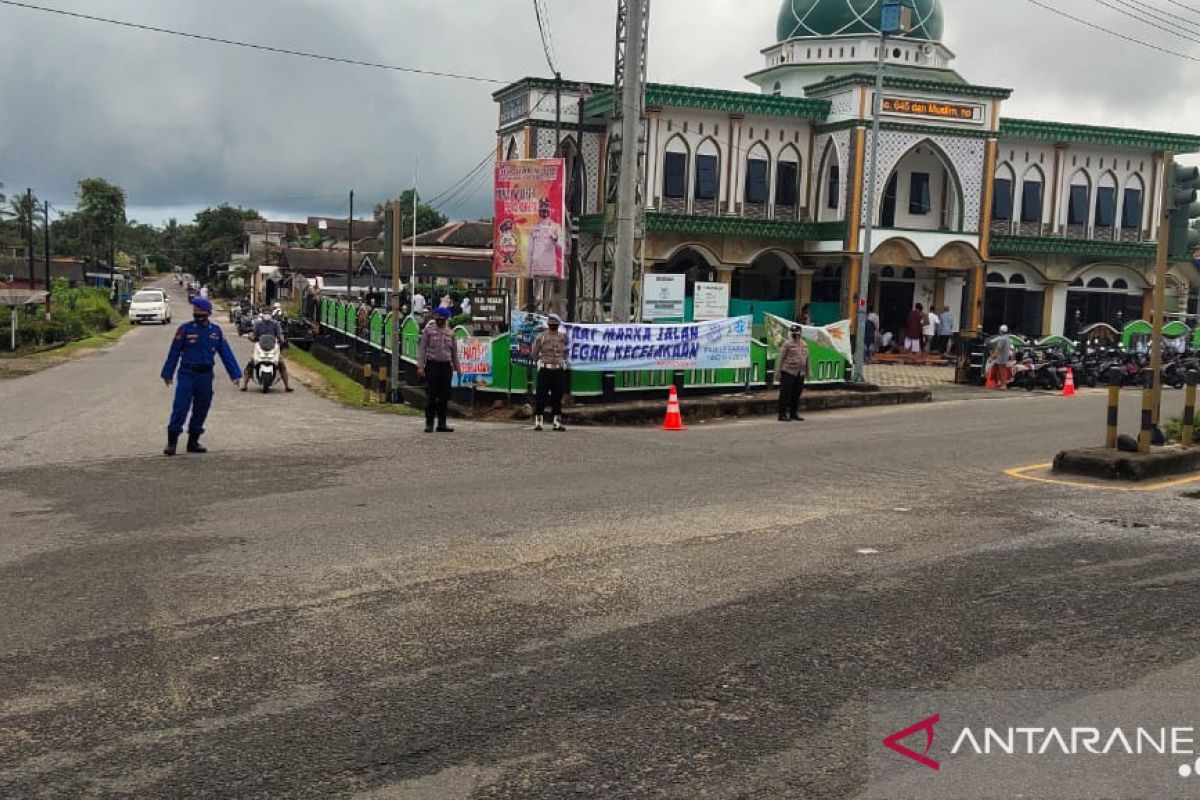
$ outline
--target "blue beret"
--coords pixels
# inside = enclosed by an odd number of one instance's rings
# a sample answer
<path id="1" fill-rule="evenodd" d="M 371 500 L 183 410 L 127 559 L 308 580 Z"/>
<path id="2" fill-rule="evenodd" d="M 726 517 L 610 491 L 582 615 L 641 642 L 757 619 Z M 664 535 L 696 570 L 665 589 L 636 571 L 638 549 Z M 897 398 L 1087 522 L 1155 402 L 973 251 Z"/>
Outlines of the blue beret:
<path id="1" fill-rule="evenodd" d="M 445 318 L 450 318 L 451 314 L 451 310 L 447 308 L 438 306 L 434 311 L 434 315 Z"/>
<path id="2" fill-rule="evenodd" d="M 195 309 L 206 314 L 211 314 L 213 310 L 213 307 L 211 303 L 208 299 L 201 297 L 196 297 L 191 302 Z"/>

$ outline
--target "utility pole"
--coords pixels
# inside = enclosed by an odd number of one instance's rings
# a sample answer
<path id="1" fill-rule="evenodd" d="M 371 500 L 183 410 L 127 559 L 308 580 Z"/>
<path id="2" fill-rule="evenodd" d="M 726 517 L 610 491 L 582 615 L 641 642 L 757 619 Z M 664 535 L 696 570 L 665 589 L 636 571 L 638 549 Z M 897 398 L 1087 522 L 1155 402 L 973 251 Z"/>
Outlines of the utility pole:
<path id="1" fill-rule="evenodd" d="M 353 266 L 354 232 L 354 192 L 352 189 L 349 196 L 348 240 L 347 279 L 347 302 L 352 302 L 353 277 L 352 270 Z"/>
<path id="2" fill-rule="evenodd" d="M 50 212 L 50 203 L 45 200 L 44 207 L 44 237 L 45 241 L 44 270 L 44 288 L 46 289 L 45 312 L 45 317 L 48 322 L 51 318 L 51 278 L 50 271 L 51 249 Z"/>
<path id="3" fill-rule="evenodd" d="M 391 306 L 392 328 L 390 345 L 391 349 L 390 380 L 390 398 L 393 403 L 399 402 L 400 337 L 401 319 L 400 289 L 401 285 L 400 275 L 403 264 L 402 243 L 403 235 L 402 203 L 398 200 L 392 201 L 390 214 L 392 222 L 388 232 L 391 236 L 391 248 L 392 291 Z"/>
<path id="4" fill-rule="evenodd" d="M 561 158 L 563 152 L 562 147 L 562 92 L 563 84 L 561 72 L 557 71 L 555 73 L 555 139 L 554 137 L 555 145 L 554 158 Z M 561 288 L 561 281 L 555 280 L 556 288 Z M 563 223 L 566 224 L 568 220 L 563 219 Z"/>
<path id="5" fill-rule="evenodd" d="M 412 217 L 411 268 L 412 288 L 410 292 L 410 296 L 416 292 L 417 276 L 417 255 L 416 251 L 417 245 L 416 239 L 417 235 L 417 217 L 419 174 L 419 158 L 414 158 L 414 181 L 411 213 Z M 397 226 L 402 226 L 402 217 L 397 220 Z"/>
<path id="6" fill-rule="evenodd" d="M 571 177 L 572 195 L 578 196 L 580 200 L 578 212 L 571 221 L 571 256 L 568 268 L 567 285 L 567 320 L 576 323 L 578 284 L 581 270 L 579 217 L 587 206 L 584 195 L 586 164 L 583 158 L 584 116 L 584 105 L 590 93 L 589 88 L 586 84 L 579 84 L 578 94 L 575 159 L 571 166 Z"/>
<path id="7" fill-rule="evenodd" d="M 614 110 L 618 115 L 620 138 L 612 143 L 620 148 L 617 181 L 616 243 L 612 290 L 612 318 L 614 322 L 629 322 L 632 302 L 634 262 L 638 215 L 644 212 L 639 200 L 643 143 L 641 139 L 645 104 L 646 50 L 648 27 L 648 0 L 619 0 L 618 11 L 614 92 Z"/>
<path id="8" fill-rule="evenodd" d="M 869 292 L 875 209 L 875 189 L 878 173 L 878 150 L 884 86 L 884 70 L 886 57 L 887 39 L 889 35 L 901 35 L 909 30 L 911 23 L 911 9 L 900 1 L 883 2 L 880 13 L 878 56 L 876 67 L 875 86 L 872 104 L 872 122 L 869 164 L 863 224 L 862 253 L 857 303 L 856 330 L 852 379 L 856 383 L 864 382 L 863 369 L 867 315 L 867 300 Z M 859 191 L 859 187 L 851 185 L 850 191 Z"/>
<path id="9" fill-rule="evenodd" d="M 34 252 L 35 244 L 33 226 L 33 196 L 31 188 L 27 188 L 26 201 L 22 210 L 21 221 L 25 226 L 25 232 L 28 253 L 29 285 L 30 290 L 35 289 L 35 277 L 34 270 L 35 256 Z"/>

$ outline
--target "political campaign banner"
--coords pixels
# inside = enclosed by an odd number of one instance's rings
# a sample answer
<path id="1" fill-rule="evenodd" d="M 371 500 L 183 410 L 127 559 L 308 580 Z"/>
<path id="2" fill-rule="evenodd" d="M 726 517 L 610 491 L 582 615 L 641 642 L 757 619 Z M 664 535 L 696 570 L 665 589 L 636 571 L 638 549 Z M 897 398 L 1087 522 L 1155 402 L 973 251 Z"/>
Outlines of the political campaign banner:
<path id="1" fill-rule="evenodd" d="M 539 333 L 547 328 L 547 317 L 535 313 L 514 311 L 511 315 L 509 335 L 510 339 L 510 363 L 518 365 L 531 366 L 533 362 L 531 352 L 533 343 Z"/>
<path id="2" fill-rule="evenodd" d="M 563 275 L 564 234 L 566 217 L 565 164 L 564 159 L 537 159 L 500 162 L 494 166 L 494 243 L 493 274 L 506 277 L 562 279 Z"/>
<path id="3" fill-rule="evenodd" d="M 454 386 L 489 386 L 493 383 L 492 339 L 485 337 L 468 337 L 456 339 L 461 373 L 455 373 Z"/>
<path id="4" fill-rule="evenodd" d="M 722 319 L 728 317 L 730 300 L 730 285 L 716 282 L 698 282 L 694 284 L 693 320 L 700 321 Z"/>
<path id="5" fill-rule="evenodd" d="M 841 320 L 825 327 L 802 326 L 804 339 L 818 343 L 835 351 L 849 363 L 853 363 L 849 320 Z M 768 313 L 763 315 L 768 345 L 777 351 L 781 344 L 789 338 L 791 329 L 796 323 Z"/>

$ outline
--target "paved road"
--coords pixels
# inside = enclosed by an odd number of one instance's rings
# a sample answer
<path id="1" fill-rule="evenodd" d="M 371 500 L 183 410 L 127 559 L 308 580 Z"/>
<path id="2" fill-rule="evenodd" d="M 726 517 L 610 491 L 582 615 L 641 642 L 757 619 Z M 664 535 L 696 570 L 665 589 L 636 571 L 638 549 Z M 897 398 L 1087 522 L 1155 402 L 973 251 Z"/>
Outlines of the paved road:
<path id="1" fill-rule="evenodd" d="M 454 436 L 424 436 L 420 420 L 339 409 L 309 394 L 219 394 L 205 457 L 157 457 L 169 400 L 156 377 L 169 332 L 151 327 L 134 332 L 108 352 L 0 386 L 0 787 L 1 797 L 296 797 L 300 798 L 855 797 L 865 788 L 865 702 L 871 688 L 1197 687 L 1200 622 L 1198 504 L 1188 486 L 1148 493 L 1106 493 L 1014 480 L 1002 470 L 1047 460 L 1057 448 L 1096 441 L 1102 396 L 959 399 L 930 406 L 832 413 L 787 426 L 768 420 L 698 426 L 676 436 L 642 429 L 583 429 L 538 435 L 512 426 L 461 424 Z"/>

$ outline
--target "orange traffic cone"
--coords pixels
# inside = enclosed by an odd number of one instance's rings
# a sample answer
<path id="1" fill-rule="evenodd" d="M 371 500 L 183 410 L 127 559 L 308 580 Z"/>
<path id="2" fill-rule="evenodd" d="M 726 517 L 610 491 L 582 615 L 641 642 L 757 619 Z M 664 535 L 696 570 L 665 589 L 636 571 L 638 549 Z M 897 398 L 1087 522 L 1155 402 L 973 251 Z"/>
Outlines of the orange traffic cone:
<path id="1" fill-rule="evenodd" d="M 1062 396 L 1067 397 L 1072 397 L 1076 395 L 1075 385 L 1073 377 L 1073 371 L 1071 367 L 1068 366 Z"/>
<path id="2" fill-rule="evenodd" d="M 667 431 L 681 431 L 685 429 L 682 419 L 681 410 L 676 387 L 672 384 L 669 389 L 669 394 L 667 410 L 665 419 L 663 429 Z"/>
<path id="3" fill-rule="evenodd" d="M 986 375 L 985 386 L 986 389 L 992 389 L 997 388 L 996 375 L 996 367 L 993 365 L 987 369 Z"/>

